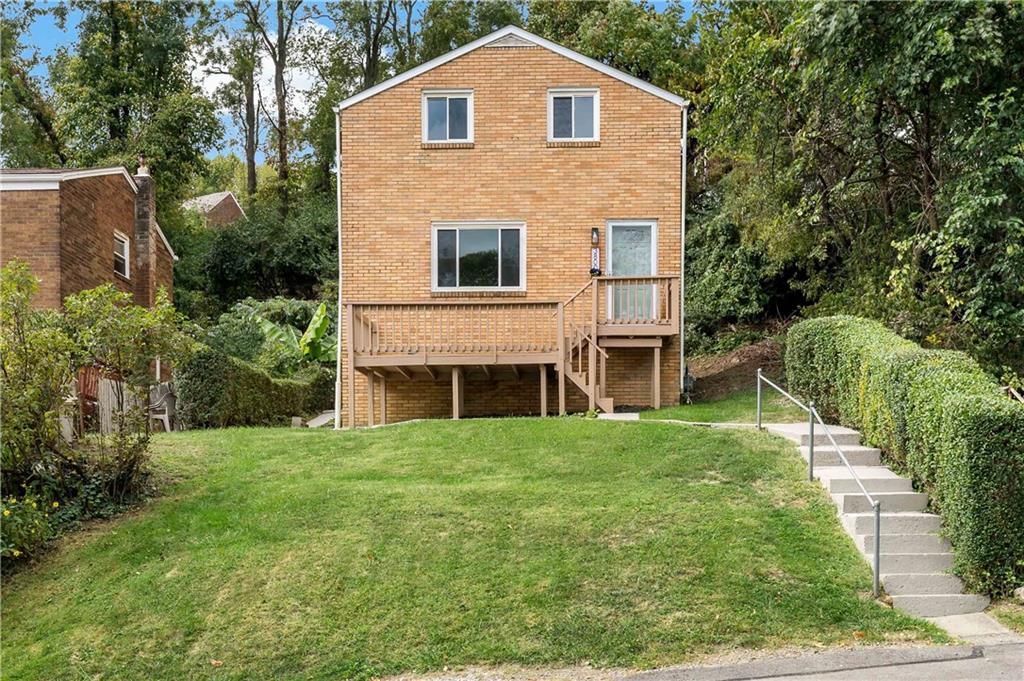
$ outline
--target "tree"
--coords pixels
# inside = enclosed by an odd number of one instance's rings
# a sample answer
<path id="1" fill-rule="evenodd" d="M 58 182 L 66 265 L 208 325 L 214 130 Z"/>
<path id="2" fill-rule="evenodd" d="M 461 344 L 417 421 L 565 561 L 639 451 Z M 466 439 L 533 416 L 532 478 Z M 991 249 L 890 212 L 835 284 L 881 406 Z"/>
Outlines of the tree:
<path id="1" fill-rule="evenodd" d="M 68 6 L 81 14 L 75 47 L 61 50 L 51 63 L 50 78 L 54 92 L 55 128 L 61 132 L 70 165 L 120 164 L 133 168 L 139 155 L 145 156 L 161 189 L 157 199 L 164 205 L 180 201 L 192 176 L 205 166 L 204 154 L 220 136 L 222 130 L 212 103 L 203 97 L 194 83 L 188 63 L 192 50 L 206 39 L 209 18 L 204 2 L 152 3 L 98 2 L 76 0 Z"/>
<path id="2" fill-rule="evenodd" d="M 225 10 L 221 16 L 226 25 L 218 32 L 218 41 L 206 59 L 208 73 L 228 76 L 230 80 L 222 85 L 216 94 L 218 102 L 230 111 L 241 133 L 246 172 L 245 193 L 251 201 L 256 192 L 257 186 L 256 153 L 260 138 L 260 130 L 256 89 L 256 84 L 261 73 L 260 62 L 261 40 L 254 26 L 246 20 L 240 33 L 232 33 L 226 26 L 233 19 L 244 15 L 241 3 L 236 1 L 236 5 Z"/>
<path id="3" fill-rule="evenodd" d="M 437 0 L 430 3 L 424 12 L 422 21 L 420 61 L 427 61 L 494 31 L 506 25 L 523 25 L 523 3 L 506 0 L 496 0 L 492 2 L 472 2 L 465 0 Z"/>
<path id="4" fill-rule="evenodd" d="M 279 211 L 282 216 L 287 215 L 289 208 L 289 145 L 291 136 L 289 128 L 288 109 L 288 86 L 286 77 L 297 13 L 301 5 L 301 0 L 241 0 L 241 8 L 246 19 L 247 29 L 259 36 L 265 51 L 270 57 L 274 67 L 274 97 L 276 105 L 276 119 L 268 114 L 267 118 L 273 130 L 276 143 L 276 160 L 278 185 Z M 267 15 L 272 3 L 273 11 L 272 16 L 269 20 Z"/>
<path id="5" fill-rule="evenodd" d="M 749 239 L 763 242 L 776 260 L 798 264 L 803 273 L 790 283 L 822 311 L 845 310 L 882 318 L 903 334 L 928 343 L 970 350 L 997 372 L 1002 364 L 1024 370 L 1019 338 L 1024 336 L 1020 287 L 1007 274 L 1020 268 L 1021 144 L 1018 86 L 1024 73 L 1024 10 L 1012 3 L 902 4 L 729 4 L 704 8 L 700 37 L 706 81 L 698 135 L 732 177 L 721 208 Z"/>
<path id="6" fill-rule="evenodd" d="M 0 137 L 0 156 L 8 166 L 37 166 L 66 165 L 69 159 L 63 138 L 58 131 L 57 114 L 43 92 L 43 87 L 30 72 L 40 61 L 37 51 L 33 50 L 26 56 L 26 48 L 21 37 L 31 22 L 40 14 L 40 10 L 12 3 L 4 6 L 0 22 L 0 113 L 3 119 L 3 133 Z"/>

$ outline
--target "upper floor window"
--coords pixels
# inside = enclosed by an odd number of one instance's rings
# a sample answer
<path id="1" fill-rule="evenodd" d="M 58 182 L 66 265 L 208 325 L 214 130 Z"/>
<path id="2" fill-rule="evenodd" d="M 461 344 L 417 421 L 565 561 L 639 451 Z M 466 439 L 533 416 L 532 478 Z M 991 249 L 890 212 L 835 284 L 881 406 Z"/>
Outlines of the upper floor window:
<path id="1" fill-rule="evenodd" d="M 548 141 L 599 141 L 600 98 L 599 90 L 595 88 L 557 88 L 548 91 Z"/>
<path id="2" fill-rule="evenodd" d="M 129 267 L 130 243 L 128 237 L 119 232 L 114 232 L 114 272 L 124 277 L 129 279 L 130 272 Z"/>
<path id="3" fill-rule="evenodd" d="M 422 142 L 427 143 L 466 143 L 473 142 L 473 90 L 437 90 L 435 91 L 424 91 L 422 97 Z"/>
<path id="4" fill-rule="evenodd" d="M 525 226 L 521 223 L 435 223 L 433 227 L 432 252 L 432 291 L 448 291 L 525 290 Z"/>

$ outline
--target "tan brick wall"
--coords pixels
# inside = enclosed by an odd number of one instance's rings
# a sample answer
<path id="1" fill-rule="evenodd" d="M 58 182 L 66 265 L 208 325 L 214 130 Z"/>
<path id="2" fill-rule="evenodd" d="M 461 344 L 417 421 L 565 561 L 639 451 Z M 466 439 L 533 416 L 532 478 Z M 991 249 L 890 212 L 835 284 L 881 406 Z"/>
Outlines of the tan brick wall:
<path id="1" fill-rule="evenodd" d="M 27 262 L 32 272 L 40 281 L 40 289 L 32 303 L 38 308 L 58 308 L 61 303 L 61 265 L 60 191 L 56 190 L 40 190 L 36 191 L 5 191 L 0 194 L 0 266 L 16 258 Z"/>
<path id="2" fill-rule="evenodd" d="M 507 295 L 513 300 L 563 300 L 589 280 L 591 227 L 600 228 L 602 267 L 606 256 L 605 224 L 608 219 L 657 219 L 659 275 L 679 273 L 680 108 L 543 48 L 481 48 L 351 107 L 342 113 L 344 294 L 345 300 L 429 300 L 431 225 L 433 221 L 509 220 L 526 222 L 527 292 Z M 421 142 L 421 93 L 426 88 L 474 89 L 474 145 L 470 148 L 423 148 Z M 595 146 L 550 146 L 547 141 L 547 92 L 550 87 L 600 87 L 600 143 Z M 624 404 L 650 404 L 650 350 L 615 350 L 609 362 L 609 394 Z M 392 418 L 451 414 L 451 384 L 416 383 L 402 387 L 390 381 L 388 414 Z M 678 347 L 673 344 L 662 350 L 662 403 L 678 400 Z M 475 394 L 482 387 L 468 381 L 466 410 L 479 399 L 481 413 L 502 413 L 515 391 L 488 390 L 489 398 Z M 524 381 L 516 412 L 538 402 L 536 378 L 531 385 Z M 357 423 L 365 419 L 366 383 L 357 376 Z M 579 392 L 569 384 L 566 393 L 574 398 Z M 557 406 L 554 389 L 548 397 Z"/>

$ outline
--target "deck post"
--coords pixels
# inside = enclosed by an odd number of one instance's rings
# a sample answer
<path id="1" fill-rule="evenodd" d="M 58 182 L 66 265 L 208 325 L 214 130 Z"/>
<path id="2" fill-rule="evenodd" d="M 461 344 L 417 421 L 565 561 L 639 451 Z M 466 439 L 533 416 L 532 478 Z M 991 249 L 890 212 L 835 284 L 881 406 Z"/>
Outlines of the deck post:
<path id="1" fill-rule="evenodd" d="M 547 378 L 546 365 L 539 365 L 540 391 L 540 407 L 541 417 L 545 417 L 548 415 L 547 402 Z"/>
<path id="2" fill-rule="evenodd" d="M 599 306 L 598 290 L 599 286 L 595 285 L 592 288 L 592 303 L 591 336 L 589 340 L 588 367 L 588 408 L 591 412 L 596 410 L 597 387 L 597 375 L 598 371 L 597 362 L 597 334 Z"/>
<path id="3" fill-rule="evenodd" d="M 368 398 L 367 411 L 367 426 L 370 427 L 374 426 L 374 408 L 375 410 L 374 387 L 375 377 L 373 371 L 369 371 L 366 373 L 367 383 L 367 394 Z"/>
<path id="4" fill-rule="evenodd" d="M 355 416 L 356 412 L 355 399 L 355 374 L 354 351 L 354 310 L 352 304 L 347 304 L 346 309 L 347 313 L 348 333 L 344 334 L 347 347 L 347 368 L 348 390 L 348 426 L 355 429 Z"/>
<path id="5" fill-rule="evenodd" d="M 660 393 L 661 387 L 660 383 L 661 365 L 661 347 L 653 347 L 652 375 L 652 405 L 654 409 L 659 409 L 661 405 L 661 400 Z"/>
<path id="6" fill-rule="evenodd" d="M 387 422 L 387 381 L 386 376 L 381 375 L 381 384 L 380 388 L 381 392 L 380 403 L 380 421 L 381 425 L 385 425 Z"/>
<path id="7" fill-rule="evenodd" d="M 557 334 L 558 356 L 556 368 L 558 381 L 558 413 L 563 417 L 566 413 L 565 390 L 565 371 L 566 353 L 565 344 L 566 340 L 564 322 L 564 303 L 560 301 L 557 305 Z"/>
<path id="8" fill-rule="evenodd" d="M 464 404 L 463 399 L 464 386 L 462 368 L 457 366 L 452 368 L 452 387 L 453 409 L 453 419 L 457 420 L 461 418 Z"/>
<path id="9" fill-rule="evenodd" d="M 603 353 L 599 358 L 600 377 L 599 378 L 599 393 L 602 398 L 607 396 L 607 387 L 606 370 L 607 358 Z"/>

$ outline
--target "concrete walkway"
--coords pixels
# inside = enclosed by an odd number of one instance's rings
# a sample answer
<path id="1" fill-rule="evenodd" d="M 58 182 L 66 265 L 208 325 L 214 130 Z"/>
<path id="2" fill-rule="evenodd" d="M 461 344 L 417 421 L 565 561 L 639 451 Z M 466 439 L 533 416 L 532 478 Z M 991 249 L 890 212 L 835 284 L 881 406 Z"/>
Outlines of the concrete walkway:
<path id="1" fill-rule="evenodd" d="M 638 673 L 624 677 L 632 681 L 738 681 L 742 679 L 771 679 L 777 681 L 863 681 L 869 679 L 892 681 L 1019 681 L 1024 678 L 1024 644 L 991 646 L 887 647 L 858 647 L 828 650 L 823 652 L 796 656 L 775 657 L 731 665 L 668 668 Z"/>

